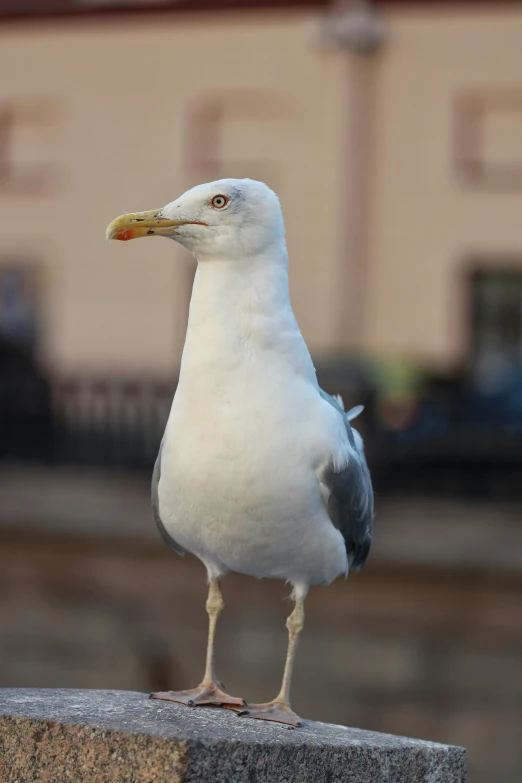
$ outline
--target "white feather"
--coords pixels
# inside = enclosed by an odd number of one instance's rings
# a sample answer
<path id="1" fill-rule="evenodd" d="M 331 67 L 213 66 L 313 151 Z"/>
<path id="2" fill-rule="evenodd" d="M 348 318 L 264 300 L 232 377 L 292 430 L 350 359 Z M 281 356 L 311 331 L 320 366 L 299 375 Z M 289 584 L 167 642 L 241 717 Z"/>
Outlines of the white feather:
<path id="1" fill-rule="evenodd" d="M 349 422 L 353 421 L 356 418 L 364 411 L 364 407 L 363 405 L 359 405 L 357 406 L 356 406 L 351 409 L 346 413 L 346 417 Z"/>

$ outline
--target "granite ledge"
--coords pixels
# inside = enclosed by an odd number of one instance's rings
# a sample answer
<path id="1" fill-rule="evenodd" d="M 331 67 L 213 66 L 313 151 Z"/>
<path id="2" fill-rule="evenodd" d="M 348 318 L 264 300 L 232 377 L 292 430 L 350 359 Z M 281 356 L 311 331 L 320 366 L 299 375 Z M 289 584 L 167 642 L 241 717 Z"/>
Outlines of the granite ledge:
<path id="1" fill-rule="evenodd" d="M 5 782 L 76 783 L 186 783 L 345 783 L 465 783 L 468 754 L 461 748 L 304 720 L 303 727 L 294 731 L 279 725 L 245 719 L 223 709 L 191 709 L 170 703 L 149 700 L 146 694 L 125 691 L 0 689 L 0 780 Z"/>

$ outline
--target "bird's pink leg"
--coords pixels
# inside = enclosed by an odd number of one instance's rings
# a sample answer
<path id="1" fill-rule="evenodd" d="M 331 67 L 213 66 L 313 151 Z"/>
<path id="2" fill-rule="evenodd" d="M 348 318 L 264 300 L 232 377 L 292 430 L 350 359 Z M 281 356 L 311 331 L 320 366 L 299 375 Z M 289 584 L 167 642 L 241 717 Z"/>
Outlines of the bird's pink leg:
<path id="1" fill-rule="evenodd" d="M 214 645 L 216 626 L 219 615 L 224 607 L 224 603 L 217 578 L 210 578 L 209 591 L 206 605 L 206 609 L 209 616 L 209 629 L 205 672 L 201 684 L 192 690 L 159 692 L 151 694 L 150 698 L 171 701 L 193 707 L 198 706 L 215 706 L 224 707 L 239 712 L 245 709 L 246 704 L 243 699 L 230 696 L 223 691 L 217 684 L 214 671 Z"/>
<path id="2" fill-rule="evenodd" d="M 299 635 L 304 625 L 304 601 L 303 597 L 297 597 L 294 609 L 286 623 L 289 633 L 289 642 L 282 684 L 279 693 L 273 701 L 259 704 L 247 704 L 246 708 L 239 714 L 245 717 L 287 724 L 293 727 L 298 727 L 302 725 L 302 721 L 293 711 L 290 706 L 290 687 Z"/>

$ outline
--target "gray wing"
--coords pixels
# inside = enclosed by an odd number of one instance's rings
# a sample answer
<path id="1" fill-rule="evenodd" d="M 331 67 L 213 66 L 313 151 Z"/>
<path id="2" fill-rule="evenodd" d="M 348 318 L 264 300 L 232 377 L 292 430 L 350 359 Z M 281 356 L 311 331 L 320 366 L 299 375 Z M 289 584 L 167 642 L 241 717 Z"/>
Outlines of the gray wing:
<path id="1" fill-rule="evenodd" d="M 350 444 L 354 452 L 353 457 L 345 468 L 336 472 L 331 464 L 327 466 L 321 478 L 329 492 L 327 507 L 332 522 L 339 530 L 343 536 L 351 569 L 358 570 L 363 566 L 368 556 L 372 541 L 374 510 L 374 498 L 370 474 L 366 461 L 362 439 L 358 432 L 351 427 L 350 420 L 361 412 L 360 406 L 346 414 L 339 400 L 320 390 L 323 398 L 343 415 Z"/>
<path id="2" fill-rule="evenodd" d="M 172 537 L 165 528 L 162 522 L 159 511 L 159 506 L 158 487 L 161 474 L 161 459 L 163 444 L 162 440 L 154 467 L 152 476 L 151 495 L 152 506 L 155 522 L 164 541 L 166 543 L 181 556 L 185 556 L 185 551 Z"/>

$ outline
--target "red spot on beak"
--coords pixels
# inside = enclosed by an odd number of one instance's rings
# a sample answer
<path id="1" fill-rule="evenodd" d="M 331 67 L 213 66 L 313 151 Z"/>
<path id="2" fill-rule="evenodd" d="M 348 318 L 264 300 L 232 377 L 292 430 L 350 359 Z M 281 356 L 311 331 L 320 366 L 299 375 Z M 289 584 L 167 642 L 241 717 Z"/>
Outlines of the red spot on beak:
<path id="1" fill-rule="evenodd" d="M 133 238 L 133 230 L 130 228 L 122 228 L 115 233 L 113 238 L 117 240 L 125 241 L 129 240 Z"/>

